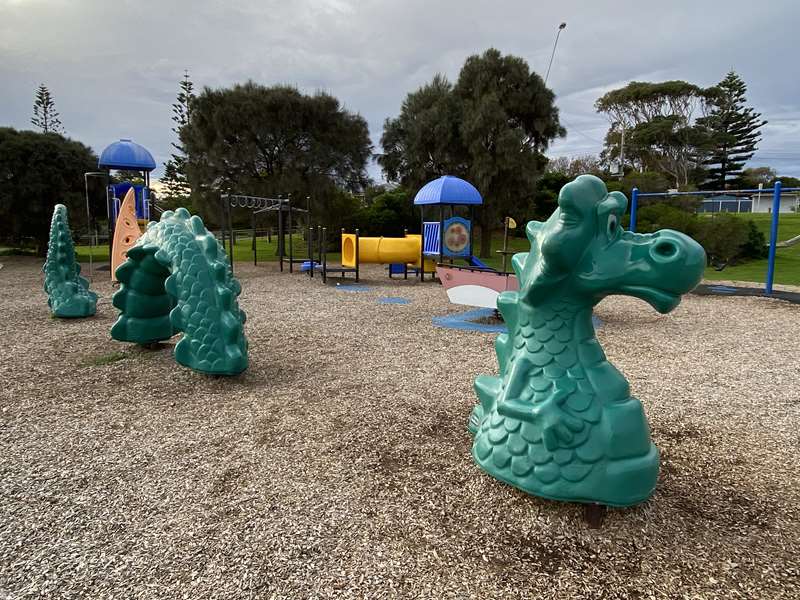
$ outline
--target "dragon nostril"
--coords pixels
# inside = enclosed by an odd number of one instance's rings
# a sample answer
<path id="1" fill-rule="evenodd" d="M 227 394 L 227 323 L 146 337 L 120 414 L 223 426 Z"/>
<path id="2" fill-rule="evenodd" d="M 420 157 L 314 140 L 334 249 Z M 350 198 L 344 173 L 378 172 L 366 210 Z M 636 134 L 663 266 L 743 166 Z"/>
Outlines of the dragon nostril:
<path id="1" fill-rule="evenodd" d="M 658 256 L 665 258 L 670 258 L 678 253 L 678 249 L 677 245 L 673 242 L 664 240 L 660 242 L 655 246 L 654 251 Z"/>

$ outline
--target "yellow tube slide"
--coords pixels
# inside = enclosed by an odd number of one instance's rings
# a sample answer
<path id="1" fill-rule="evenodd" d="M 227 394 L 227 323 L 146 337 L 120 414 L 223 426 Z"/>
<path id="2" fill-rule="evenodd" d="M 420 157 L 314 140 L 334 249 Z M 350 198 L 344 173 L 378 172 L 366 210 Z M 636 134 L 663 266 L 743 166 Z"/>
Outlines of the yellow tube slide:
<path id="1" fill-rule="evenodd" d="M 417 234 L 409 234 L 402 238 L 376 237 L 358 237 L 358 263 L 375 263 L 380 264 L 399 263 L 408 264 L 419 268 L 421 249 L 421 236 Z M 356 264 L 356 234 L 342 234 L 342 267 L 354 268 Z M 425 259 L 425 268 L 431 272 L 435 269 L 435 261 Z"/>

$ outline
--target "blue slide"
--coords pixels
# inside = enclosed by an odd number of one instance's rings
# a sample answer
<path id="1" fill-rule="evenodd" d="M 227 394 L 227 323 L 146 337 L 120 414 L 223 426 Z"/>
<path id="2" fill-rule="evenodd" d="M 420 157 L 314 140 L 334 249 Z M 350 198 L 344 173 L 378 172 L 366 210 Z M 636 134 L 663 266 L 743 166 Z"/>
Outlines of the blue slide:
<path id="1" fill-rule="evenodd" d="M 476 267 L 492 271 L 496 269 L 491 268 L 476 257 L 471 255 L 468 260 L 470 265 Z"/>

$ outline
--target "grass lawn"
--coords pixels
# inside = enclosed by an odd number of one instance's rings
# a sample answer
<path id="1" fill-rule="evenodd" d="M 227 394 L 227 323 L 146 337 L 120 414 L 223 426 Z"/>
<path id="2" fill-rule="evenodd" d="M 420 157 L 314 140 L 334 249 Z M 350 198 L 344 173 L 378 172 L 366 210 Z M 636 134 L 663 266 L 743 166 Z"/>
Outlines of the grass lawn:
<path id="1" fill-rule="evenodd" d="M 92 247 L 83 245 L 75 247 L 77 257 L 79 262 L 88 262 L 91 253 L 94 261 L 109 261 L 108 245 L 103 245 Z M 273 236 L 270 243 L 266 237 L 258 237 L 256 246 L 258 261 L 277 261 L 276 251 L 277 247 L 277 237 Z M 252 262 L 253 258 L 252 241 L 251 237 L 239 236 L 234 247 L 234 260 Z M 306 256 L 306 243 L 300 235 L 293 235 L 293 243 L 296 257 Z M 337 254 L 335 259 L 339 260 Z M 329 258 L 334 255 L 329 254 Z"/>
<path id="2" fill-rule="evenodd" d="M 0 249 L 0 256 L 26 255 L 35 255 L 34 251 L 30 249 L 22 249 L 2 246 Z"/>
<path id="3" fill-rule="evenodd" d="M 717 271 L 712 268 L 706 268 L 705 278 L 712 280 L 733 280 L 757 282 L 765 282 L 768 261 L 764 259 L 727 267 L 722 271 Z M 800 243 L 796 246 L 777 250 L 775 274 L 775 284 L 800 285 Z M 779 226 L 779 240 L 785 240 L 800 234 L 800 214 L 781 214 Z M 273 237 L 271 243 L 265 238 L 257 238 L 257 253 L 259 262 L 266 261 L 276 261 L 277 238 Z M 252 239 L 245 236 L 238 238 L 234 250 L 234 261 L 253 262 Z M 502 256 L 496 252 L 502 245 L 502 233 L 496 233 L 493 239 L 492 257 L 483 261 L 490 266 L 499 269 L 502 263 Z M 771 215 L 742 213 L 740 218 L 749 218 L 754 220 L 759 229 L 763 231 L 768 240 Z M 509 250 L 524 252 L 530 250 L 527 238 L 509 237 Z M 306 243 L 300 235 L 294 235 L 293 242 L 296 257 L 306 256 Z M 106 245 L 93 247 L 93 261 L 108 261 L 108 249 Z M 89 246 L 76 246 L 76 253 L 80 262 L 88 262 L 90 251 Z M 334 264 L 338 264 L 341 256 L 337 253 L 328 253 L 328 260 Z M 475 246 L 479 246 L 480 238 L 476 235 Z M 506 267 L 510 269 L 510 255 Z"/>
<path id="4" fill-rule="evenodd" d="M 706 268 L 705 278 L 713 280 L 733 280 L 765 283 L 768 259 L 748 261 L 742 265 L 730 266 L 721 271 L 717 271 L 712 268 Z M 787 248 L 778 248 L 776 254 L 774 283 L 788 285 L 800 285 L 800 244 Z M 779 221 L 778 242 L 800 235 L 800 214 L 781 214 Z M 755 213 L 757 214 L 743 213 L 739 217 L 753 220 L 768 240 L 771 220 L 771 214 Z"/>
<path id="5" fill-rule="evenodd" d="M 90 255 L 94 262 L 107 262 L 109 259 L 109 252 L 108 247 L 105 243 L 101 243 L 100 245 L 92 247 L 87 245 L 79 245 L 75 246 L 76 257 L 79 262 L 89 262 Z"/>
<path id="6" fill-rule="evenodd" d="M 710 280 L 731 280 L 765 283 L 768 259 L 747 261 L 742 265 L 730 266 L 721 271 L 716 271 L 712 266 L 706 269 L 704 277 Z M 800 244 L 787 248 L 778 248 L 776 254 L 774 283 L 788 285 L 800 285 Z M 782 241 L 800 235 L 800 214 L 780 214 L 778 240 Z M 743 213 L 737 216 L 746 219 L 752 219 L 763 233 L 768 241 L 771 218 L 771 214 L 752 213 Z M 509 248 L 520 252 L 529 251 L 529 246 L 527 240 L 523 238 L 509 238 Z M 484 261 L 492 267 L 499 268 L 502 259 L 498 256 Z M 496 236 L 493 245 L 493 252 L 497 249 L 502 247 L 502 236 Z"/>

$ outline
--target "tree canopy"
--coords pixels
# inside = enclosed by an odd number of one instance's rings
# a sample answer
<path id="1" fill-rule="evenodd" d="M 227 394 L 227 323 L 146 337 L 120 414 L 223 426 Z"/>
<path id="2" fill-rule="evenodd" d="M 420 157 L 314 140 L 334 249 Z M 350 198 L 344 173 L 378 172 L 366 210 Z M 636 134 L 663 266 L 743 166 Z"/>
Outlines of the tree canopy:
<path id="1" fill-rule="evenodd" d="M 603 156 L 605 162 L 622 159 L 624 168 L 629 163 L 635 170 L 659 172 L 669 176 L 674 187 L 685 189 L 699 186 L 725 189 L 733 184 L 740 186 L 743 166 L 753 156 L 760 137 L 759 129 L 766 123 L 754 109 L 746 106 L 746 85 L 736 73 L 731 72 L 718 84 L 707 89 L 688 82 L 676 80 L 656 83 L 634 81 L 621 88 L 609 91 L 596 101 L 595 109 L 608 117 L 610 124 Z"/>
<path id="2" fill-rule="evenodd" d="M 367 124 L 363 118 L 344 109 L 336 98 L 324 92 L 308 96 L 289 86 L 266 87 L 252 82 L 221 89 L 206 89 L 191 102 L 191 119 L 180 131 L 181 144 L 187 155 L 186 169 L 195 204 L 206 205 L 212 218 L 217 216 L 216 201 L 220 191 L 266 196 L 285 194 L 303 198 L 309 195 L 316 201 L 337 190 L 359 191 L 367 184 L 366 164 L 372 153 Z"/>
<path id="3" fill-rule="evenodd" d="M 592 174 L 600 177 L 605 176 L 605 169 L 601 160 L 597 155 L 585 154 L 572 157 L 562 156 L 551 158 L 549 159 L 545 169 L 546 173 L 556 173 L 565 175 L 571 180 L 583 174 Z"/>
<path id="4" fill-rule="evenodd" d="M 759 167 L 747 168 L 743 170 L 741 177 L 741 184 L 743 188 L 750 189 L 757 189 L 760 183 L 765 188 L 773 187 L 776 181 L 781 181 L 783 188 L 796 188 L 800 187 L 800 178 L 783 175 L 778 175 L 774 169 L 764 166 Z"/>
<path id="5" fill-rule="evenodd" d="M 764 166 L 756 167 L 744 169 L 742 173 L 741 179 L 743 187 L 747 189 L 757 189 L 759 184 L 767 187 L 773 184 L 777 177 L 776 171 L 770 167 Z"/>
<path id="6" fill-rule="evenodd" d="M 658 171 L 669 175 L 676 187 L 685 186 L 698 177 L 698 166 L 703 161 L 702 152 L 708 140 L 705 130 L 694 123 L 693 118 L 698 109 L 705 113 L 712 91 L 684 81 L 673 80 L 656 83 L 634 81 L 621 88 L 610 91 L 598 99 L 595 104 L 596 111 L 606 115 L 611 124 L 606 140 L 605 159 L 630 163 L 641 171 Z"/>
<path id="7" fill-rule="evenodd" d="M 444 174 L 450 174 L 465 177 L 468 171 L 467 155 L 460 135 L 461 109 L 458 100 L 453 93 L 453 86 L 443 75 L 437 74 L 430 83 L 407 95 L 403 102 L 399 116 L 385 121 L 381 144 L 383 152 L 377 159 L 389 181 L 398 181 L 410 189 L 415 189 Z"/>
<path id="8" fill-rule="evenodd" d="M 651 121 L 656 118 L 676 116 L 685 123 L 689 122 L 698 106 L 707 99 L 708 91 L 688 82 L 677 80 L 656 83 L 632 81 L 625 86 L 608 92 L 596 101 L 595 107 L 598 112 L 606 114 L 613 121 L 623 123 L 628 128 Z"/>
<path id="9" fill-rule="evenodd" d="M 39 252 L 43 253 L 47 245 L 50 220 L 55 204 L 64 203 L 70 210 L 70 222 L 74 233 L 86 228 L 84 193 L 84 173 L 96 170 L 97 157 L 87 146 L 57 134 L 20 131 L 10 128 L 0 128 L 0 180 L 4 182 L 0 189 L 0 237 L 18 246 L 28 238 L 33 238 Z"/>
<path id="10" fill-rule="evenodd" d="M 489 49 L 485 53 L 468 57 L 454 86 L 439 74 L 432 82 L 409 94 L 403 103 L 398 117 L 386 120 L 381 143 L 384 153 L 377 159 L 388 179 L 411 189 L 417 189 L 426 182 L 444 174 L 460 176 L 472 182 L 485 198 L 480 217 L 481 230 L 486 233 L 499 224 L 504 214 L 525 212 L 533 198 L 536 179 L 543 171 L 546 161 L 543 152 L 552 140 L 566 134 L 560 123 L 553 92 L 547 88 L 539 75 L 531 71 L 523 59 L 510 55 L 502 55 L 497 49 Z M 489 235 L 481 235 L 481 256 L 489 255 L 491 239 Z"/>

